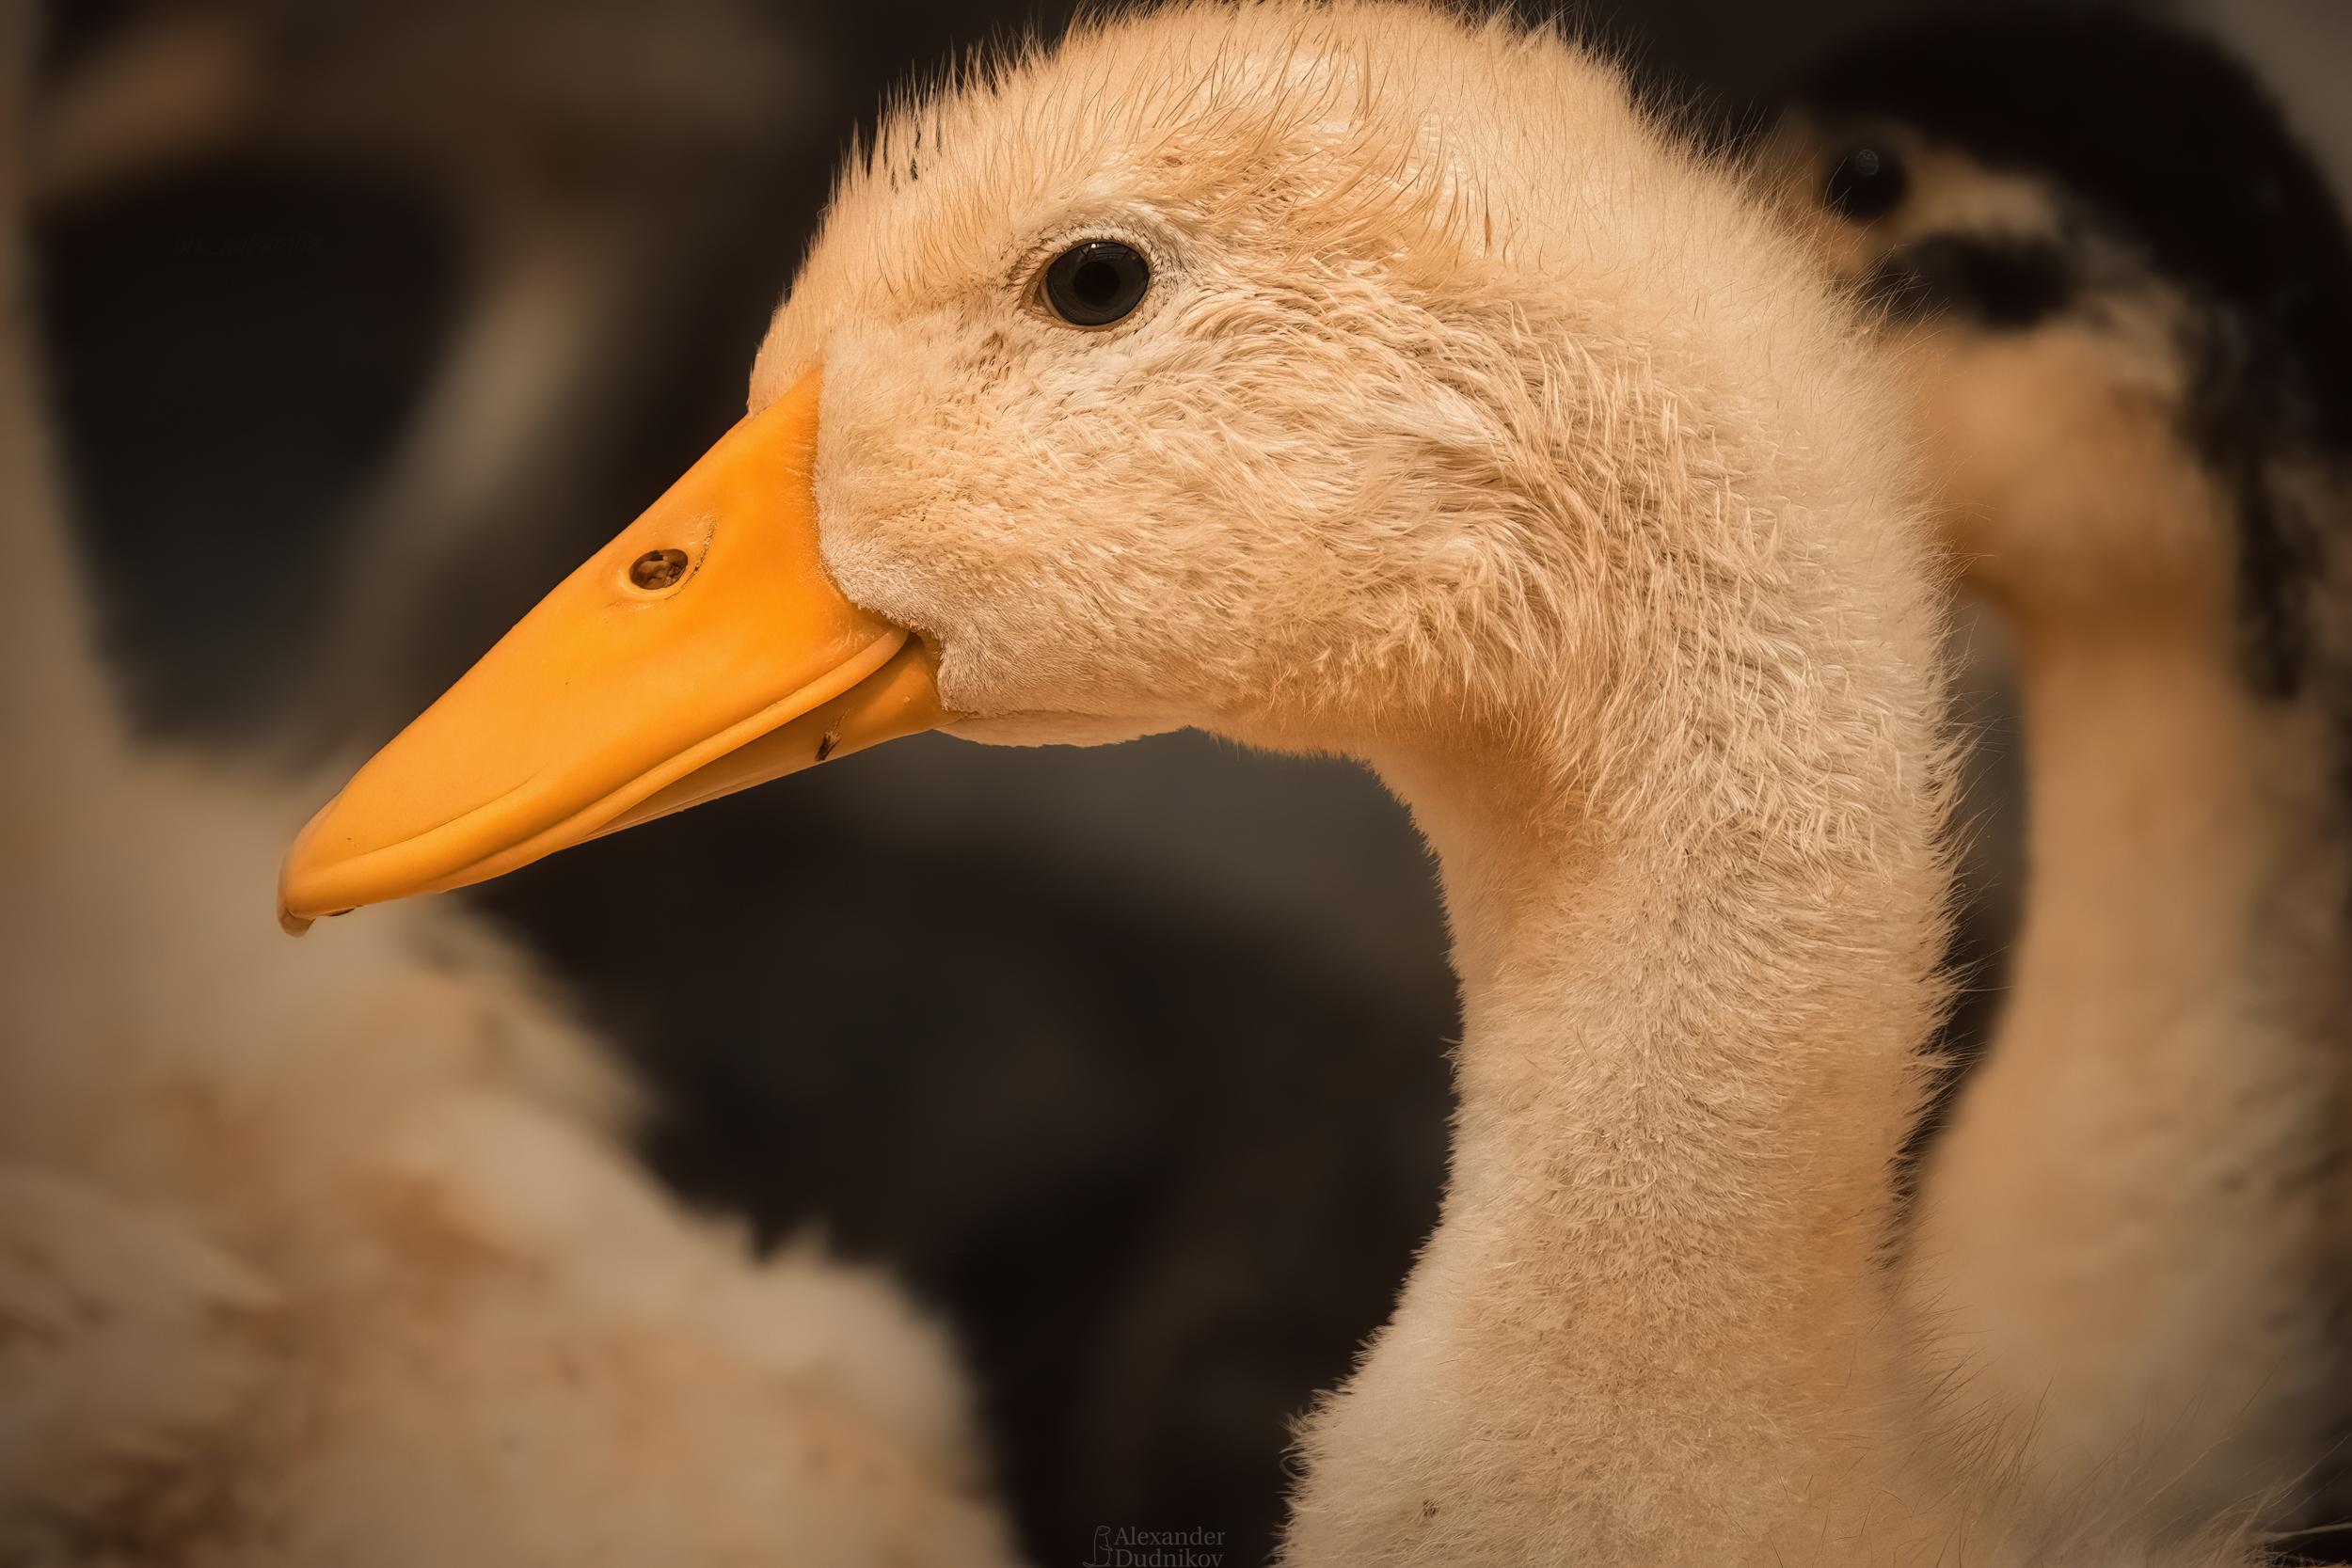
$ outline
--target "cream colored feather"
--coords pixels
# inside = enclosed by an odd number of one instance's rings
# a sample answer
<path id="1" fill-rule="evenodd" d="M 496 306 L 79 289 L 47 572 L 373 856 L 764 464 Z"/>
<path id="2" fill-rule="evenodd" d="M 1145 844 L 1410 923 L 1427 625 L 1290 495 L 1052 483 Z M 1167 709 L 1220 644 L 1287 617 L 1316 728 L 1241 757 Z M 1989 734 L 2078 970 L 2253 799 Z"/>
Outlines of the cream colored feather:
<path id="1" fill-rule="evenodd" d="M 94 660 L 35 403 L 22 284 L 18 169 L 0 197 L 0 545 L 21 595 L 0 623 L 0 722 L 8 736 L 0 789 L 0 1560 L 12 1564 L 310 1565 L 759 1563 L 995 1565 L 1009 1561 L 945 1338 L 882 1279 L 799 1248 L 761 1263 L 733 1229 L 691 1217 L 657 1189 L 622 1145 L 629 1096 L 591 1041 L 503 944 L 449 907 L 419 906 L 295 946 L 270 921 L 272 866 L 304 796 L 131 743 Z M 9 93 L 26 40 L 23 8 L 9 8 Z"/>
<path id="2" fill-rule="evenodd" d="M 754 372 L 755 410 L 820 366 L 825 379 L 815 479 L 828 567 L 852 599 L 914 628 L 940 652 L 939 689 L 975 737 L 1030 744 L 1194 724 L 1257 745 L 1360 756 L 1407 800 L 1439 856 L 1466 1006 L 1454 1172 L 1443 1220 L 1360 1370 L 1305 1423 L 1292 1563 L 2237 1561 L 2226 1541 L 2156 1549 L 2145 1522 L 2040 1504 L 2009 1484 L 2026 1416 L 1950 1386 L 1940 1316 L 1915 1313 L 1889 1266 L 1891 1162 L 1914 1115 L 1943 930 L 1935 603 L 1894 411 L 1845 311 L 1734 182 L 1642 118 L 1613 71 L 1553 37 L 1395 6 L 1183 7 L 1101 27 L 900 109 L 852 168 Z M 1104 238 L 1146 255 L 1154 281 L 1132 316 L 1096 331 L 1056 320 L 1039 293 L 1042 266 L 1077 240 Z"/>

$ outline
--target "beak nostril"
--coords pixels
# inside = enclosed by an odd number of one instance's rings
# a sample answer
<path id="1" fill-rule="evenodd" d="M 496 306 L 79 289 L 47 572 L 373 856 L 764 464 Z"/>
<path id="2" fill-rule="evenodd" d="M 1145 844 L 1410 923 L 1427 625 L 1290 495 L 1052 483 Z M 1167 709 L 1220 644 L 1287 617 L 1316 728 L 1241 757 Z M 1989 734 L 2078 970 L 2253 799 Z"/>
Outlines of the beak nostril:
<path id="1" fill-rule="evenodd" d="M 649 550 L 633 562 L 629 571 L 629 581 L 639 589 L 651 591 L 668 588 L 677 582 L 684 574 L 688 563 L 688 558 L 684 551 L 674 548 Z"/>

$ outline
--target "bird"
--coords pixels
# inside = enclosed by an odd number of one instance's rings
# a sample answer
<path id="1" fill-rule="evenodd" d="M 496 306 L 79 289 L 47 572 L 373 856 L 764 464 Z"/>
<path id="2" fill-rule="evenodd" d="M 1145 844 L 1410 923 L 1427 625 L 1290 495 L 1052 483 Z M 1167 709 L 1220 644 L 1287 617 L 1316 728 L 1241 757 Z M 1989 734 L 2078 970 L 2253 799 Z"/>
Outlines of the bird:
<path id="1" fill-rule="evenodd" d="M 2022 688 L 2028 825 L 2026 892 L 2002 1015 L 1926 1162 L 1910 1248 L 1922 1290 L 1964 1325 L 1969 1383 L 2035 1403 L 2034 1483 L 2186 1529 L 2233 1506 L 2290 1531 L 2341 1522 L 2346 1307 L 2341 1208 L 2352 895 L 2352 243 L 2324 179 L 2252 75 L 2207 40 L 2116 13 L 1937 18 L 1861 41 L 1819 70 L 1772 158 L 1834 276 L 1879 302 L 1890 352 L 1908 378 L 1941 530 L 1968 590 L 1990 604 L 2011 636 Z"/>
<path id="2" fill-rule="evenodd" d="M 126 694 L 143 728 L 310 760 L 357 737 L 378 743 L 424 692 L 442 687 L 530 598 L 503 599 L 504 562 L 524 576 L 562 564 L 603 531 L 564 531 L 594 509 L 601 474 L 580 455 L 619 444 L 637 394 L 688 331 L 647 317 L 696 297 L 733 229 L 749 221 L 742 189 L 806 110 L 805 59 L 740 0 L 687 0 L 649 25 L 641 7 L 514 0 L 479 5 L 357 3 L 326 14 L 246 0 L 134 0 L 51 16 L 26 133 L 28 192 L 49 276 L 42 309 L 69 336 L 121 331 L 148 348 L 187 341 L 199 308 L 222 338 L 210 354 L 245 358 L 216 278 L 183 253 L 192 243 L 260 247 L 238 279 L 266 299 L 300 293 L 272 262 L 328 275 L 354 248 L 408 292 L 358 306 L 347 276 L 283 339 L 310 350 L 292 412 L 246 420 L 259 371 L 240 364 L 194 465 L 150 493 L 139 466 L 84 461 L 79 426 L 117 429 L 149 419 L 134 388 L 61 357 L 52 378 L 68 431 L 78 529 L 98 542 L 119 606 L 101 621 L 110 647 L 134 655 Z M 278 460 L 275 482 L 224 504 L 240 536 L 258 542 L 288 503 L 343 512 L 329 528 L 280 525 L 271 553 L 319 578 L 271 601 L 204 542 L 203 491 L 250 478 L 254 434 L 309 415 L 313 473 Z M 173 549 L 174 581 L 217 573 L 253 595 L 239 633 L 174 639 L 176 598 L 140 599 L 137 562 Z M 352 339 L 350 313 L 370 311 L 400 353 Z M 313 500 L 300 483 L 322 467 L 350 493 Z M 140 514 L 171 514 L 167 546 L 138 534 Z M 271 634 L 305 640 L 305 659 L 268 659 Z M 239 220 L 292 224 L 288 232 L 219 238 Z M 338 372 L 367 377 L 342 405 L 325 390 Z M 335 561 L 304 562 L 305 543 L 339 536 Z"/>
<path id="3" fill-rule="evenodd" d="M 997 745 L 1098 744 L 1189 725 L 1258 748 L 1357 757 L 1407 802 L 1438 858 L 1464 1006 L 1451 1177 L 1440 1218 L 1382 1331 L 1301 1426 L 1286 1563 L 1781 1562 L 2249 1560 L 2230 1523 L 2167 1556 L 2123 1523 L 2043 1505 L 2010 1484 L 2022 1412 L 1971 1395 L 1887 1259 L 1898 1221 L 1892 1170 L 1929 1079 L 1924 1049 L 1947 999 L 1940 597 L 1894 383 L 1851 309 L 1747 177 L 1647 118 L 1614 70 L 1550 30 L 1382 3 L 1270 4 L 1098 19 L 902 103 L 848 164 L 819 234 L 756 354 L 744 419 L 637 522 L 578 569 L 312 817 L 280 868 L 279 920 L 291 932 L 381 901 L 474 884 L 587 839 L 930 728 Z"/>
<path id="4" fill-rule="evenodd" d="M 0 165 L 0 548 L 29 591 L 0 634 L 13 676 L 0 699 L 11 745 L 0 764 L 0 1559 L 13 1563 L 394 1564 L 460 1561 L 916 1563 L 996 1568 L 1012 1560 L 947 1335 L 879 1272 L 844 1265 L 807 1240 L 761 1259 L 731 1227 L 690 1213 L 640 1169 L 624 1141 L 636 1097 L 584 1028 L 509 944 L 457 909 L 425 907 L 293 961 L 274 932 L 251 939 L 296 786 L 137 735 L 122 695 L 100 661 L 51 456 L 25 325 L 22 166 Z M 17 120 L 31 29 L 8 27 L 0 109 Z"/>

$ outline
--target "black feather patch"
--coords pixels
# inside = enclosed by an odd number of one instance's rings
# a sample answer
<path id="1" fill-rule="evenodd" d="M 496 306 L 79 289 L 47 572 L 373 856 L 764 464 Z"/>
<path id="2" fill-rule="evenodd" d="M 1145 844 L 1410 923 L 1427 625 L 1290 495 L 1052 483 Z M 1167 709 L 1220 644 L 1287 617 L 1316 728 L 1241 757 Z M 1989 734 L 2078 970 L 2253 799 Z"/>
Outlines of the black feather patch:
<path id="1" fill-rule="evenodd" d="M 1901 120 L 1992 166 L 2040 174 L 2063 186 L 2099 226 L 2183 293 L 2195 313 L 2185 349 L 2194 372 L 2185 435 L 2236 503 L 2245 669 L 2258 690 L 2286 698 L 2306 687 L 2313 646 L 2310 597 L 2340 519 L 2322 515 L 2280 482 L 2288 467 L 2352 464 L 2352 241 L 2325 181 L 2258 83 L 2213 44 L 2115 13 L 2005 11 L 1932 19 L 1881 35 L 1837 56 L 1807 82 L 1804 98 L 1830 116 Z M 1969 304 L 1990 326 L 2030 325 L 2030 307 L 2052 298 L 2060 277 L 2019 252 L 1956 237 L 1941 255 L 1927 242 L 1894 256 L 1880 285 L 1895 297 Z"/>
<path id="2" fill-rule="evenodd" d="M 1996 332 L 2027 329 L 2067 308 L 2075 285 L 2066 256 L 2057 245 L 2039 239 L 1939 234 L 1896 248 L 1870 280 L 1871 292 L 1899 311 L 1960 310 Z"/>

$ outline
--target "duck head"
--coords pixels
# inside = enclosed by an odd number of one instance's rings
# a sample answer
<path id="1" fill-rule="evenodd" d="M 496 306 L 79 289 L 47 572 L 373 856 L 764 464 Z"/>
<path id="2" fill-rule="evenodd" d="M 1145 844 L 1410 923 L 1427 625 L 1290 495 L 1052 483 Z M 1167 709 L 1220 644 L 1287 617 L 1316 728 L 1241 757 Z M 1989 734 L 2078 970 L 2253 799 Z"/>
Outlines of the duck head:
<path id="1" fill-rule="evenodd" d="M 1194 724 L 1273 747 L 1366 753 L 1375 736 L 1508 721 L 1520 696 L 1598 670 L 1624 601 L 1655 564 L 1613 521 L 1657 512 L 1652 457 L 1679 432 L 1654 382 L 1710 293 L 1672 207 L 1689 165 L 1632 113 L 1613 74 L 1574 52 L 1405 7 L 1180 7 L 1079 35 L 897 113 L 844 177 L 812 252 L 757 355 L 747 419 L 649 513 L 560 588 L 320 814 L 290 853 L 280 888 L 288 921 L 484 879 L 584 838 L 926 727 L 1007 743 L 1096 742 Z"/>
<path id="2" fill-rule="evenodd" d="M 1807 209 L 1835 274 L 1883 309 L 1885 340 L 1913 393 L 1915 427 L 1941 531 L 1969 588 L 1998 604 L 2029 640 L 2042 628 L 2137 630 L 2146 618 L 2209 617 L 2212 584 L 2228 580 L 2226 531 L 2216 495 L 2180 437 L 2191 385 L 2181 351 L 2188 323 L 2184 300 L 2107 232 L 2088 224 L 2078 200 L 2041 171 L 1994 164 L 1899 120 L 1842 118 L 1793 125 L 1784 135 L 1799 201 Z"/>
<path id="3" fill-rule="evenodd" d="M 2292 684 L 2295 575 L 2312 571 L 2324 523 L 2310 519 L 2312 457 L 2352 442 L 2352 251 L 2324 181 L 2249 74 L 2209 41 L 2117 14 L 1954 15 L 1901 26 L 1858 44 L 1820 70 L 1776 141 L 1781 174 L 1835 273 L 1875 297 L 1919 407 L 1918 428 L 1945 532 L 1972 586 L 2002 606 L 2025 638 L 2134 639 L 2242 619 L 2249 672 L 2265 688 Z"/>

